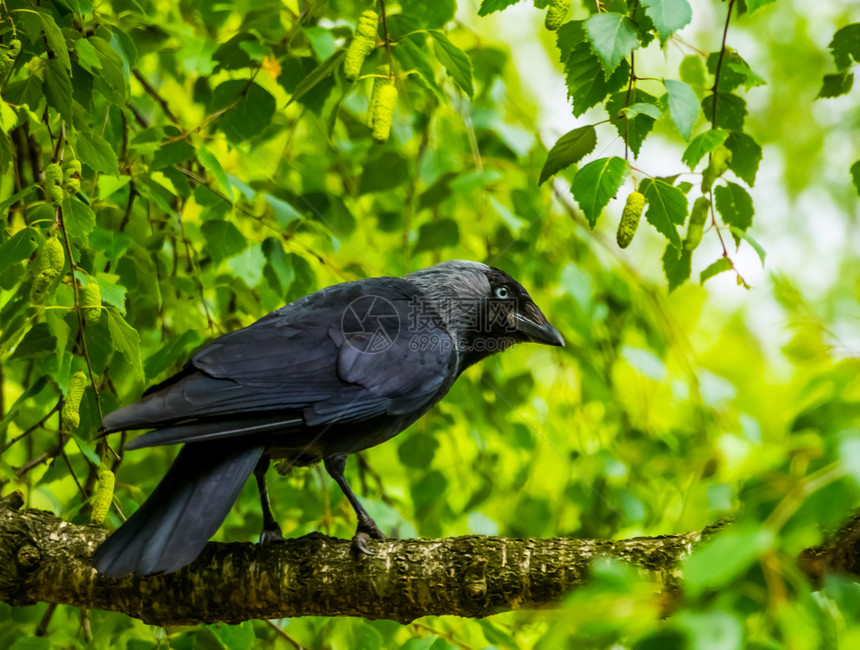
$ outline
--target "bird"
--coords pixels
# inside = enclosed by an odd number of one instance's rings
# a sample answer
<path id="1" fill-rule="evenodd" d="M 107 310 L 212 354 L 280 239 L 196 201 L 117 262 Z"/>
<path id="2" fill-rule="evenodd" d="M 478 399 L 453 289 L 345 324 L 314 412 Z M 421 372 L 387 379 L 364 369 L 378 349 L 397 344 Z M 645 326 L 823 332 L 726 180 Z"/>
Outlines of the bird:
<path id="1" fill-rule="evenodd" d="M 269 504 L 264 474 L 274 458 L 300 467 L 320 462 L 351 504 L 359 522 L 350 545 L 356 556 L 375 554 L 368 541 L 386 538 L 343 477 L 347 457 L 384 442 L 404 431 L 442 398 L 468 366 L 523 341 L 562 347 L 565 341 L 520 283 L 503 270 L 475 261 L 451 260 L 398 277 L 375 277 L 336 284 L 291 302 L 241 329 L 224 334 L 201 347 L 177 374 L 148 389 L 139 401 L 109 413 L 102 421 L 104 435 L 125 430 L 149 429 L 125 445 L 127 450 L 183 443 L 170 469 L 143 504 L 94 551 L 93 568 L 107 576 L 170 574 L 193 562 L 220 526 L 252 473 L 256 479 L 263 514 L 262 544 L 284 540 Z"/>

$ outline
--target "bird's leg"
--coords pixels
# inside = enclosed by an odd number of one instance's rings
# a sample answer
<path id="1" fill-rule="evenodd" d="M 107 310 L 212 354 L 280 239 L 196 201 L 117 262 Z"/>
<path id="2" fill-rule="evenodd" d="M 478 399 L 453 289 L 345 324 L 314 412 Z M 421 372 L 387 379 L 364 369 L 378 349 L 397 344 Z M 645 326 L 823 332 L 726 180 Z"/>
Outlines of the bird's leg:
<path id="1" fill-rule="evenodd" d="M 339 455 L 330 457 L 324 459 L 324 465 L 327 471 L 341 489 L 353 508 L 358 518 L 358 524 L 356 532 L 352 540 L 353 551 L 368 555 L 376 554 L 369 550 L 366 545 L 369 539 L 385 539 L 386 537 L 379 529 L 375 522 L 364 509 L 348 484 L 344 476 L 346 456 Z"/>
<path id="2" fill-rule="evenodd" d="M 263 544 L 280 541 L 284 541 L 280 527 L 274 518 L 271 511 L 268 497 L 265 477 L 270 461 L 268 454 L 263 454 L 254 471 L 254 475 L 257 482 L 261 504 L 263 520 L 263 529 L 260 538 L 260 543 Z"/>

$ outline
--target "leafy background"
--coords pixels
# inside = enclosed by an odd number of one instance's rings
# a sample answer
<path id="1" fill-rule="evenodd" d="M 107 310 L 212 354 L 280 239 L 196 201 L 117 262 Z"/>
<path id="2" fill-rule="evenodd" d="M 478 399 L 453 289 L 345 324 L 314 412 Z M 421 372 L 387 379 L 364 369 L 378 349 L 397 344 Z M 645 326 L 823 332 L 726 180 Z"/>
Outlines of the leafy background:
<path id="1" fill-rule="evenodd" d="M 736 525 L 692 557 L 684 571 L 685 600 L 666 620 L 659 585 L 613 563 L 595 567 L 595 580 L 552 612 L 510 612 L 479 621 L 428 617 L 408 626 L 382 621 L 312 618 L 163 630 L 117 614 L 68 608 L 0 606 L 0 645 L 19 649 L 61 647 L 557 648 L 577 644 L 644 648 L 857 647 L 860 587 L 835 576 L 816 592 L 796 566 L 797 554 L 836 527 L 860 496 L 858 317 L 857 104 L 852 75 L 860 55 L 860 26 L 853 2 L 658 0 L 575 4 L 557 33 L 543 28 L 545 2 L 386 2 L 386 26 L 357 83 L 345 81 L 341 61 L 365 2 L 30 1 L 4 0 L 0 84 L 0 330 L 0 479 L 4 493 L 20 488 L 30 505 L 85 524 L 101 465 L 115 469 L 118 483 L 107 525 L 116 527 L 150 492 L 176 452 L 170 448 L 123 454 L 121 435 L 97 444 L 98 418 L 178 369 L 198 345 L 314 290 L 341 281 L 412 270 L 454 257 L 490 261 L 520 278 L 569 341 L 564 351 L 524 346 L 467 371 L 444 401 L 406 434 L 351 461 L 347 472 L 381 527 L 401 536 L 461 535 L 624 537 L 699 529 L 730 513 Z M 317 467 L 270 480 L 273 505 L 286 535 L 316 530 L 347 538 L 354 528 L 351 510 Z M 392 64 L 399 96 L 389 140 L 377 145 L 366 124 L 371 86 L 382 64 Z M 250 483 L 216 539 L 254 540 L 262 521 Z M 636 188 L 649 200 L 638 235 L 623 254 L 611 239 L 627 195 Z M 44 296 L 33 295 L 46 238 L 62 242 L 67 262 Z M 702 194 L 714 204 L 701 245 L 691 252 L 684 245 L 688 207 Z M 49 162 L 80 160 L 82 177 L 53 200 L 44 177 Z M 90 377 L 75 431 L 58 417 L 73 373 Z M 701 180 L 720 141 L 732 154 L 729 168 L 709 192 Z M 84 318 L 80 296 L 95 283 L 103 301 L 97 319 Z M 714 78 L 729 7 L 732 11 L 718 85 Z"/>

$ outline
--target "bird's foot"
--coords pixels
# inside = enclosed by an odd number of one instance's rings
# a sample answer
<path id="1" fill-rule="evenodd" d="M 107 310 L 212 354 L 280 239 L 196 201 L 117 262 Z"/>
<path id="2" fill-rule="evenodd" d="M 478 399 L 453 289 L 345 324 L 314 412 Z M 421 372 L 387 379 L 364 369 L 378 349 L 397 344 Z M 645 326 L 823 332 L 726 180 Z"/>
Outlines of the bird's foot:
<path id="1" fill-rule="evenodd" d="M 262 545 L 266 545 L 272 543 L 284 542 L 285 540 L 279 527 L 269 529 L 264 529 L 260 536 L 259 543 Z"/>
<path id="2" fill-rule="evenodd" d="M 356 555 L 360 554 L 372 556 L 376 553 L 367 547 L 367 542 L 371 539 L 383 540 L 388 538 L 381 532 L 373 520 L 371 519 L 367 521 L 360 522 L 355 535 L 352 539 L 351 548 Z"/>

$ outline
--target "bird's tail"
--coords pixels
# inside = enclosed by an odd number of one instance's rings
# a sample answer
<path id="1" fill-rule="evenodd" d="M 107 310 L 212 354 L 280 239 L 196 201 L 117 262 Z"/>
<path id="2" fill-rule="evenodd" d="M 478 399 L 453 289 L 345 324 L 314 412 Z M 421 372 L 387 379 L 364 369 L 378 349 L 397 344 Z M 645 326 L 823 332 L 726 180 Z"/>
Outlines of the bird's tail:
<path id="1" fill-rule="evenodd" d="M 184 446 L 168 472 L 144 504 L 94 552 L 93 565 L 100 573 L 116 577 L 131 574 L 145 575 L 173 572 L 193 561 L 222 523 L 263 453 L 262 446 L 237 448 L 235 441 L 189 443 Z"/>

